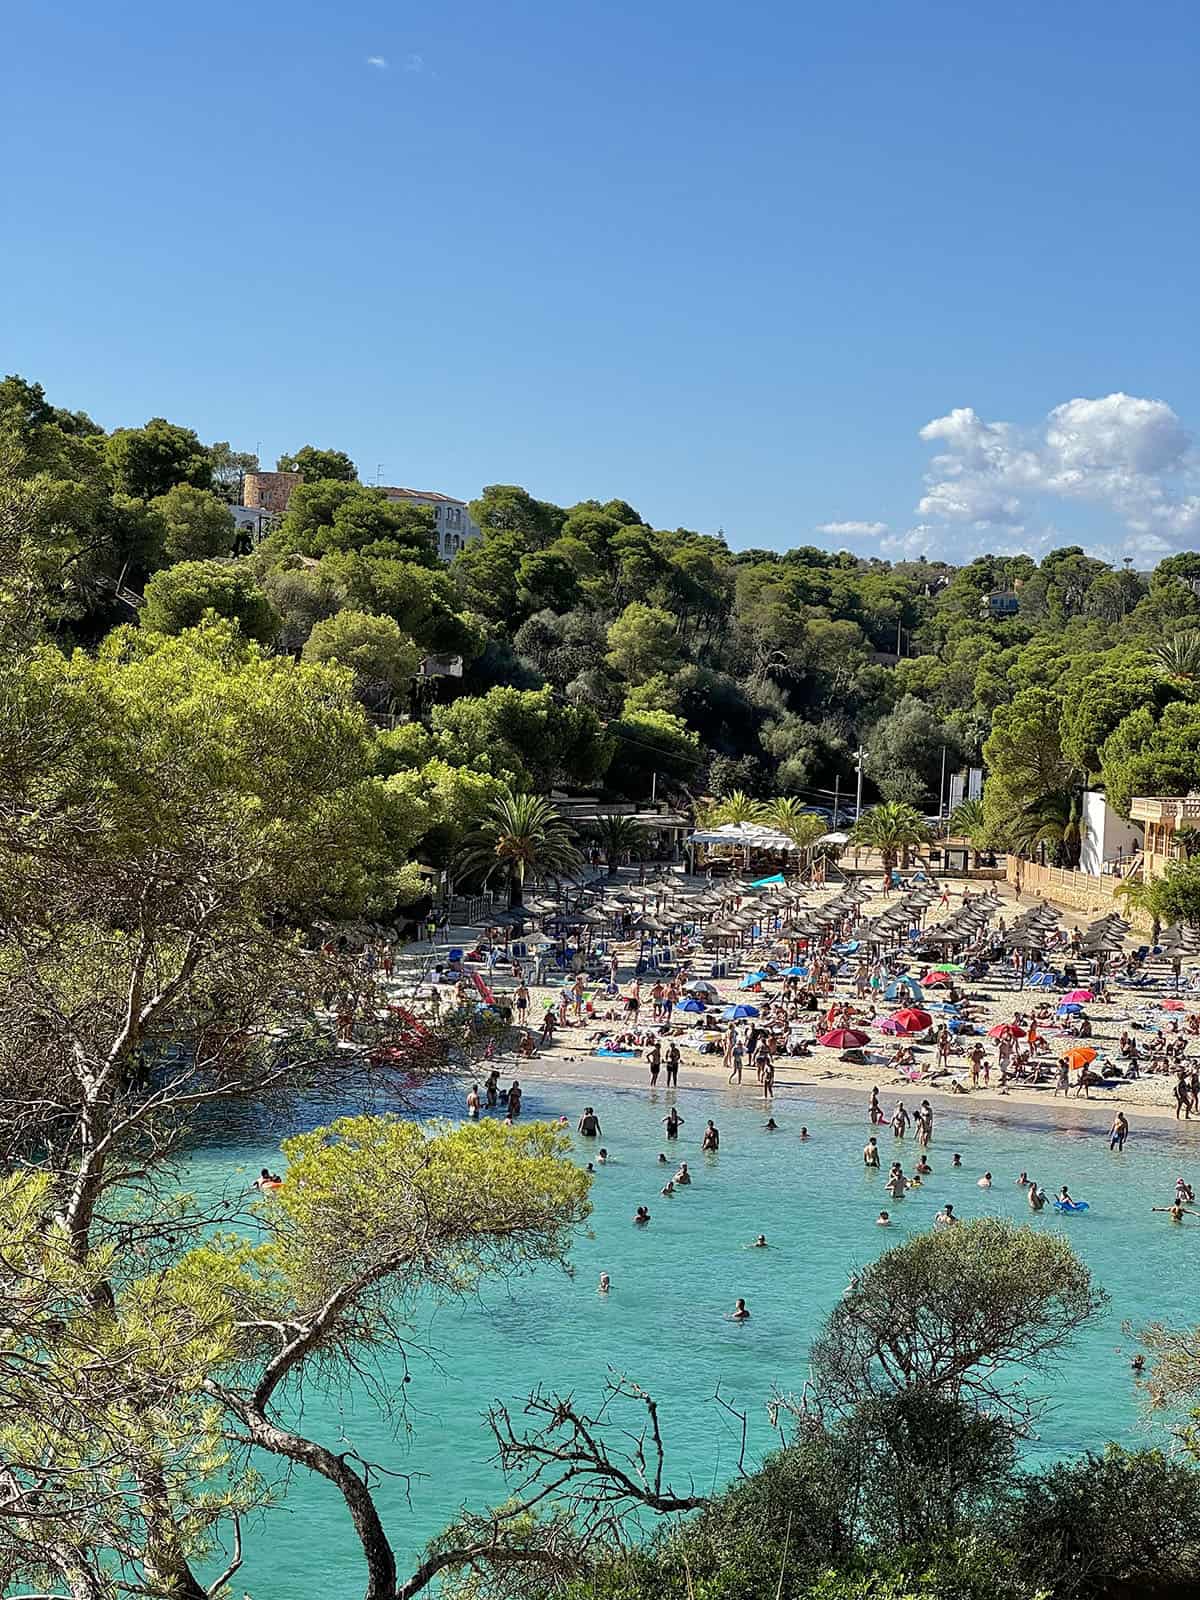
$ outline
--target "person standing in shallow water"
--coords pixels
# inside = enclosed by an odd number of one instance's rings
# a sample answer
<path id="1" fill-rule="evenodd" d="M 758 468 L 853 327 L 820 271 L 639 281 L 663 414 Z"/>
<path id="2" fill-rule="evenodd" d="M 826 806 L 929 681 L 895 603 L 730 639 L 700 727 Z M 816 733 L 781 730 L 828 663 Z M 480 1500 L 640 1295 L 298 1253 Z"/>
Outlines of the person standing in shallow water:
<path id="1" fill-rule="evenodd" d="M 650 1085 L 652 1089 L 657 1086 L 662 1060 L 661 1044 L 655 1039 L 647 1051 L 646 1059 L 649 1072 Z"/>
<path id="2" fill-rule="evenodd" d="M 675 1107 L 671 1107 L 667 1115 L 663 1120 L 666 1132 L 666 1137 L 670 1140 L 677 1140 L 679 1135 L 678 1131 L 684 1120 L 679 1115 Z"/>
<path id="3" fill-rule="evenodd" d="M 671 1041 L 667 1048 L 665 1060 L 666 1072 L 666 1088 L 678 1088 L 678 1076 L 681 1059 L 679 1048 L 675 1042 Z"/>

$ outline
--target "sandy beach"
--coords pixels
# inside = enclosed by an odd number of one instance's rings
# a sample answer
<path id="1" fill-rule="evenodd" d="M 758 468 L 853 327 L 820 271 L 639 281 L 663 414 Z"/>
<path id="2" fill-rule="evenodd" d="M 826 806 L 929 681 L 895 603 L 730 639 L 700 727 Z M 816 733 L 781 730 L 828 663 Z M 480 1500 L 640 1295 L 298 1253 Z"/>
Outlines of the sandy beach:
<path id="1" fill-rule="evenodd" d="M 1129 1115 L 1175 1125 L 1174 1074 L 1150 1075 L 1103 1090 L 1092 1089 L 1090 1099 L 1075 1093 L 1055 1097 L 1053 1085 L 998 1087 L 997 1042 L 984 1037 L 993 1081 L 963 1094 L 933 1083 L 909 1081 L 888 1064 L 886 1055 L 894 1041 L 872 1032 L 871 1059 L 865 1066 L 841 1060 L 839 1050 L 816 1046 L 810 1058 L 777 1057 L 774 1095 L 780 1104 L 798 1093 L 865 1099 L 876 1086 L 888 1112 L 899 1098 L 911 1104 L 923 1097 L 1003 1116 L 1091 1127 L 1110 1122 L 1118 1105 Z M 519 1076 L 574 1083 L 648 1086 L 647 1070 L 640 1057 L 597 1056 L 589 1040 L 601 1027 L 622 1028 L 619 1005 L 611 1025 L 605 1019 L 608 1007 L 597 1001 L 597 1018 L 556 1030 L 555 1041 L 513 1068 Z M 1200 995 L 1189 994 L 1189 981 L 1198 975 L 1195 963 L 1184 967 L 1179 993 L 1184 1010 L 1165 1010 L 1161 1002 L 1173 996 L 1168 983 L 1144 992 L 1114 986 L 1110 1003 L 1089 1002 L 1085 1008 L 1094 1032 L 1088 1042 L 1103 1059 L 1119 1059 L 1118 1040 L 1123 1027 L 1138 1039 L 1143 1056 L 1154 1028 L 1177 1019 L 1182 1029 L 1190 1012 L 1200 1014 Z M 1058 998 L 1054 991 L 1016 988 L 1010 971 L 1000 969 L 979 982 L 959 981 L 983 1029 L 1012 1020 L 1015 1008 L 1027 1012 L 1037 1003 Z M 678 1013 L 671 1033 L 681 1050 L 680 1085 L 716 1086 L 727 1081 L 721 1057 L 687 1047 Z M 754 962 L 767 960 L 775 942 L 768 936 L 730 965 L 729 976 L 713 980 L 721 997 L 714 1010 L 736 998 L 756 1002 L 760 998 L 737 987 Z M 987 884 L 1006 903 L 996 915 L 1009 921 L 1039 902 L 1059 912 L 1061 926 L 1068 931 L 1087 922 L 1076 912 L 1024 897 L 1019 904 L 1009 885 Z M 547 1006 L 559 1001 L 561 982 L 531 988 L 530 1021 L 534 1028 Z M 1054 1052 L 1075 1040 L 1051 1020 L 1038 1025 Z M 934 1063 L 933 1045 L 915 1042 L 916 1068 L 927 1071 Z M 939 920 L 962 905 L 962 887 L 953 888 L 949 907 L 940 907 L 930 920 Z M 758 1097 L 752 1070 L 741 1086 L 729 1088 L 743 1100 Z M 954 1071 L 964 1070 L 973 1034 L 950 1060 Z M 650 978 L 642 978 L 642 1026 L 648 1026 Z M 632 961 L 621 967 L 621 993 L 628 993 L 632 982 Z M 864 913 L 874 915 L 889 903 L 881 894 L 864 905 Z M 838 892 L 834 887 L 812 893 L 816 905 Z M 1199 1038 L 1190 1045 L 1188 1062 L 1200 1056 Z M 1145 941 L 1130 934 L 1127 944 L 1132 950 Z M 838 999 L 848 994 L 844 980 L 837 987 Z M 1180 1117 L 1180 1132 L 1190 1125 Z M 779 987 L 767 985 L 767 997 Z"/>

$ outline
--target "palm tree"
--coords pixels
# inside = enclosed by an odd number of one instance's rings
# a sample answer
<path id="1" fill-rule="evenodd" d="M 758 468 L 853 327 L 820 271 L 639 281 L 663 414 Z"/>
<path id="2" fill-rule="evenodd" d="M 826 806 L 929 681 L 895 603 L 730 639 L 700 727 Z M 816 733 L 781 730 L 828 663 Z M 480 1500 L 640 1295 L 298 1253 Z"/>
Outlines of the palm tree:
<path id="1" fill-rule="evenodd" d="M 1157 666 L 1166 676 L 1186 680 L 1200 679 L 1200 630 L 1188 629 L 1176 632 L 1155 646 L 1151 653 Z"/>
<path id="2" fill-rule="evenodd" d="M 716 824 L 730 823 L 761 822 L 764 810 L 762 803 L 754 799 L 742 791 L 736 790 L 716 804 L 709 814 L 711 823 Z"/>
<path id="3" fill-rule="evenodd" d="M 802 850 L 815 843 L 827 830 L 825 819 L 802 806 L 801 802 L 791 797 L 782 797 L 772 801 L 760 809 L 759 818 L 765 825 L 783 834 Z"/>
<path id="4" fill-rule="evenodd" d="M 984 838 L 988 824 L 982 799 L 977 798 L 964 801 L 957 806 L 949 818 L 949 830 L 951 835 L 967 839 L 974 845 L 979 845 Z"/>
<path id="5" fill-rule="evenodd" d="M 499 873 L 508 880 L 509 909 L 521 908 L 526 875 L 557 876 L 575 869 L 582 861 L 567 825 L 548 798 L 506 790 L 488 805 L 474 829 L 465 837 L 456 858 L 456 870 L 463 874 L 478 874 L 483 885 Z"/>
<path id="6" fill-rule="evenodd" d="M 588 834 L 598 842 L 606 860 L 608 876 L 615 876 L 621 857 L 627 853 L 635 861 L 640 859 L 645 840 L 645 830 L 629 816 L 617 814 L 605 814 L 599 816 L 588 828 Z"/>
<path id="7" fill-rule="evenodd" d="M 1059 790 L 1042 795 L 1028 805 L 1014 820 L 1009 829 L 1013 844 L 1023 854 L 1030 855 L 1039 848 L 1051 847 L 1057 859 L 1055 864 L 1070 868 L 1078 867 L 1086 829 L 1080 796 L 1076 791 Z"/>
<path id="8" fill-rule="evenodd" d="M 849 836 L 850 842 L 854 845 L 877 851 L 882 859 L 885 874 L 889 879 L 899 859 L 906 868 L 910 849 L 928 841 L 929 831 L 920 813 L 912 806 L 902 802 L 884 802 L 865 811 L 855 822 Z"/>
<path id="9" fill-rule="evenodd" d="M 1139 877 L 1124 880 L 1116 886 L 1115 893 L 1123 898 L 1129 907 L 1144 911 L 1151 919 L 1153 944 L 1158 945 L 1162 925 L 1159 904 L 1160 879 L 1148 881 Z"/>

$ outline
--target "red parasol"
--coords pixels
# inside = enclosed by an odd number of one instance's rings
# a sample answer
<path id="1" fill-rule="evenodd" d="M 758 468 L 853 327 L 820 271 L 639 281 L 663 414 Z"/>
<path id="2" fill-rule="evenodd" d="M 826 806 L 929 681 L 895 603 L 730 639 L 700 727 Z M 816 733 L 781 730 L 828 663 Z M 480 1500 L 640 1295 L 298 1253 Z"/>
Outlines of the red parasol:
<path id="1" fill-rule="evenodd" d="M 913 1033 L 923 1031 L 931 1026 L 933 1020 L 929 1012 L 916 1008 L 910 1007 L 902 1009 L 895 1014 L 893 1020 L 901 1024 L 906 1032 Z"/>

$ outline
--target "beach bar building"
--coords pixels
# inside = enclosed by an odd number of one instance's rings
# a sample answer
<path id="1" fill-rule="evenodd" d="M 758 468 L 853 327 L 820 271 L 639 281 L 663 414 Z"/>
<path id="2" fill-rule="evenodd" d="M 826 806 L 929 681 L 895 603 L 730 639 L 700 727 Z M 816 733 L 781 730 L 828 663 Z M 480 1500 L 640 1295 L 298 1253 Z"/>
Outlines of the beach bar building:
<path id="1" fill-rule="evenodd" d="M 1131 819 L 1144 825 L 1143 856 L 1143 875 L 1147 880 L 1162 875 L 1173 861 L 1186 859 L 1187 853 L 1176 835 L 1185 830 L 1200 830 L 1200 793 L 1193 792 L 1181 797 L 1132 797 Z"/>

